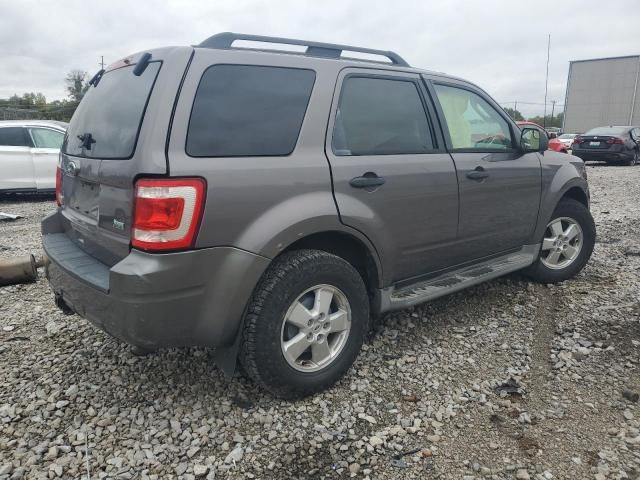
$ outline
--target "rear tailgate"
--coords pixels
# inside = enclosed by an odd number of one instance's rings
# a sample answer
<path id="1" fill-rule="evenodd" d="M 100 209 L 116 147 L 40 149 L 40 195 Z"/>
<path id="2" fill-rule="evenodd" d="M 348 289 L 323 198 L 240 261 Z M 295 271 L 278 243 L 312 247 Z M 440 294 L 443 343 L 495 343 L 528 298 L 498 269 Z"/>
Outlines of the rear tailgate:
<path id="1" fill-rule="evenodd" d="M 134 68 L 143 53 L 135 54 L 111 65 L 94 87 L 90 87 L 71 120 L 61 154 L 62 186 L 62 214 L 65 234 L 81 249 L 110 267 L 129 254 L 133 203 L 133 184 L 138 177 L 147 175 L 155 176 L 168 174 L 165 147 L 175 99 L 193 51 L 191 47 L 173 47 L 149 51 L 151 58 L 147 66 L 139 76 L 134 75 Z"/>
<path id="2" fill-rule="evenodd" d="M 580 143 L 580 147 L 584 149 L 591 150 L 607 150 L 611 148 L 612 144 L 607 142 L 617 137 L 600 135 L 595 136 L 581 135 L 582 142 Z"/>

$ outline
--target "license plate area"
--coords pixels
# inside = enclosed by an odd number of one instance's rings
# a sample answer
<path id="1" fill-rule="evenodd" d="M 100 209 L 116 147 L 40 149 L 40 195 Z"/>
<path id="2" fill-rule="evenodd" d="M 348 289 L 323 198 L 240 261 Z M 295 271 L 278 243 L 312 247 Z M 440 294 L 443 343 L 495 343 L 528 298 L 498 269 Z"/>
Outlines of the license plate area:
<path id="1" fill-rule="evenodd" d="M 593 147 L 600 147 L 600 142 L 596 141 L 592 141 L 588 143 L 590 144 L 589 145 Z"/>
<path id="2" fill-rule="evenodd" d="M 99 213 L 100 184 L 85 181 L 77 178 L 74 183 L 72 194 L 69 199 L 68 206 L 75 211 L 94 220 L 98 221 Z"/>

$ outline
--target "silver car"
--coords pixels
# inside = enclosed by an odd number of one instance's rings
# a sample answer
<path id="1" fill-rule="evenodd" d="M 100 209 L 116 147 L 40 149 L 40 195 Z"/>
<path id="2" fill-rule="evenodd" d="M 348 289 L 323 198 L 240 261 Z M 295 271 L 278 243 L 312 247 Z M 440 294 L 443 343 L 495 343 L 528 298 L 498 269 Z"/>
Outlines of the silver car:
<path id="1" fill-rule="evenodd" d="M 60 150 L 66 130 L 66 123 L 44 120 L 15 120 L 13 121 L 0 121 L 0 193 L 7 192 L 54 192 L 56 185 L 56 169 Z"/>

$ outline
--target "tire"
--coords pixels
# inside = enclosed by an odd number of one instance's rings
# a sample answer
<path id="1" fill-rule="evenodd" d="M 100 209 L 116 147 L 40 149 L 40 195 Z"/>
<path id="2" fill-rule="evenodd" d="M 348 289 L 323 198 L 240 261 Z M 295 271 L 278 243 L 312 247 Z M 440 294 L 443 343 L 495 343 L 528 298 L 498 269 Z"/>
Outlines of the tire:
<path id="1" fill-rule="evenodd" d="M 564 281 L 573 277 L 583 269 L 590 257 L 594 247 L 596 235 L 595 223 L 588 208 L 578 201 L 571 199 L 563 199 L 557 205 L 541 240 L 542 248 L 535 262 L 524 270 L 524 274 L 533 280 L 543 283 L 555 283 Z M 577 255 L 568 263 L 564 265 L 562 259 L 567 261 L 569 257 L 564 258 L 564 251 L 554 269 L 549 266 L 554 262 L 550 257 L 553 252 L 553 248 L 545 250 L 551 242 L 545 239 L 553 236 L 552 225 L 559 221 L 563 225 L 570 225 L 570 221 L 575 222 L 580 228 L 581 240 Z M 562 248 L 562 240 L 559 240 L 558 248 Z"/>
<path id="2" fill-rule="evenodd" d="M 633 156 L 627 160 L 624 161 L 624 165 L 629 166 L 633 166 L 637 164 L 640 160 L 639 156 L 639 150 L 635 150 Z"/>
<path id="3" fill-rule="evenodd" d="M 285 399 L 298 399 L 326 389 L 340 379 L 355 361 L 368 331 L 369 315 L 369 299 L 363 279 L 354 267 L 340 257 L 318 250 L 298 250 L 284 254 L 273 262 L 255 289 L 245 315 L 240 361 L 244 370 L 253 381 L 276 396 Z M 316 344 L 321 344 L 320 338 L 324 331 L 327 345 L 332 345 L 332 357 L 324 364 L 315 364 Z M 298 358 L 295 353 L 285 354 L 286 346 L 300 338 L 308 341 L 310 334 L 314 339 Z M 327 314 L 318 313 L 315 320 L 306 315 L 322 309 L 315 306 L 327 301 L 319 299 L 321 294 L 328 298 L 330 292 L 332 296 Z M 339 317 L 341 326 L 350 316 L 349 329 L 333 333 L 326 327 Z M 316 322 L 313 327 L 304 324 L 304 329 L 284 318 L 290 319 L 296 317 L 304 322 Z M 350 315 L 346 318 L 341 312 L 346 312 Z M 324 346 L 316 351 L 324 351 Z"/>

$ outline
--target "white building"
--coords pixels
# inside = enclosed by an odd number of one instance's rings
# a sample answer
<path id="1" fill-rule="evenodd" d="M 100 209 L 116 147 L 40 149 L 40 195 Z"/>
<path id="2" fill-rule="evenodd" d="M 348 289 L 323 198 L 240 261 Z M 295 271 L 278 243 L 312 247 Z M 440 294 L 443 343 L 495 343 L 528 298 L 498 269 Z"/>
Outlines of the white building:
<path id="1" fill-rule="evenodd" d="M 565 103 L 565 109 L 563 131 L 569 133 L 582 133 L 594 127 L 609 125 L 640 125 L 640 55 L 574 61 L 570 62 Z"/>

